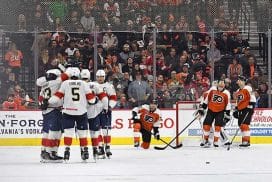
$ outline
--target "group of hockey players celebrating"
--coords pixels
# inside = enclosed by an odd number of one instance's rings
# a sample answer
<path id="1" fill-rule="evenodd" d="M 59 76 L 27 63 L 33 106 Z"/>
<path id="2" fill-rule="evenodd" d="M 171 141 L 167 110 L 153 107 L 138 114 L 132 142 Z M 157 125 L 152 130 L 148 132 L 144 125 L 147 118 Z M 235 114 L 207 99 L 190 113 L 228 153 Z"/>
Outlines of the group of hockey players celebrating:
<path id="1" fill-rule="evenodd" d="M 88 139 L 89 134 L 91 136 L 93 155 L 93 159 L 111 157 L 112 154 L 110 149 L 111 139 L 111 109 L 114 108 L 117 100 L 116 93 L 113 85 L 105 81 L 106 74 L 104 70 L 97 70 L 95 82 L 90 81 L 90 72 L 86 69 L 81 70 L 76 67 L 69 67 L 62 73 L 57 69 L 52 69 L 47 71 L 45 76 L 38 78 L 36 82 L 41 89 L 39 99 L 40 106 L 43 114 L 43 132 L 42 141 L 41 162 L 62 162 L 63 160 L 68 161 L 70 158 L 70 147 L 72 144 L 72 140 L 75 135 L 79 138 L 79 142 L 81 154 L 81 158 L 84 162 L 89 159 Z M 62 136 L 63 134 L 65 148 L 63 157 L 58 155 L 58 150 Z"/>
<path id="2" fill-rule="evenodd" d="M 52 69 L 47 71 L 45 76 L 38 78 L 36 83 L 41 89 L 39 97 L 39 102 L 43 117 L 43 129 L 41 159 L 42 162 L 57 162 L 70 159 L 72 140 L 75 134 L 79 140 L 81 160 L 85 161 L 89 159 L 88 136 L 90 136 L 94 159 L 103 158 L 110 158 L 112 154 L 110 149 L 111 139 L 111 130 L 112 110 L 115 106 L 117 101 L 116 93 L 113 85 L 105 81 L 106 75 L 105 71 L 101 69 L 96 71 L 96 81 L 90 81 L 90 70 L 74 67 L 69 67 L 61 72 L 59 69 Z M 203 140 L 199 146 L 206 147 L 211 147 L 211 133 L 213 133 L 213 147 L 219 147 L 220 137 L 223 141 L 224 145 L 232 145 L 224 128 L 227 122 L 229 122 L 231 117 L 231 110 L 230 93 L 225 87 L 225 82 L 221 80 L 214 82 L 212 87 L 204 93 L 195 117 L 204 117 L 202 128 L 203 132 Z M 134 147 L 140 147 L 147 150 L 150 146 L 151 138 L 152 134 L 156 140 L 160 140 L 159 128 L 162 120 L 161 114 L 156 98 L 149 103 L 133 108 L 132 114 L 134 137 Z M 233 117 L 237 118 L 242 135 L 242 143 L 238 146 L 245 147 L 250 146 L 250 123 L 256 99 L 252 91 L 251 86 L 246 84 L 246 78 L 239 75 L 237 83 L 239 87 L 238 91 L 235 93 L 236 103 L 233 113 Z M 58 150 L 62 136 L 64 137 L 64 153 L 63 157 L 58 154 Z M 142 142 L 140 145 L 140 138 L 142 135 Z"/>

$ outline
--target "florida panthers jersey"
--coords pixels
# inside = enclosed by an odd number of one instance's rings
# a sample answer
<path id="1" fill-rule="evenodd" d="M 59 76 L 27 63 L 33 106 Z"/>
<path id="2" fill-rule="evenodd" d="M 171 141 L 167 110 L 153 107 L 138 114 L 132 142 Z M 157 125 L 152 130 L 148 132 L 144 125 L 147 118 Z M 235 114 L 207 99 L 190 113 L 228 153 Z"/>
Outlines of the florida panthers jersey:
<path id="1" fill-rule="evenodd" d="M 49 99 L 57 92 L 60 87 L 62 82 L 61 79 L 57 79 L 55 80 L 47 81 L 42 84 L 41 90 L 39 96 L 39 102 L 42 102 L 44 98 L 45 99 Z M 50 112 L 55 108 L 63 106 L 62 105 L 62 100 L 57 101 L 59 102 L 49 104 L 49 107 L 45 110 L 41 111 L 44 113 L 42 114 L 46 114 Z"/>
<path id="2" fill-rule="evenodd" d="M 103 105 L 103 109 L 109 110 L 108 109 L 108 107 L 114 108 L 117 102 L 117 99 L 116 92 L 113 85 L 107 82 L 100 84 L 96 82 L 97 83 L 97 87 L 95 92 L 96 92 L 99 99 L 102 103 Z M 105 99 L 106 98 L 108 99 Z"/>
<path id="3" fill-rule="evenodd" d="M 63 98 L 63 113 L 65 113 L 71 115 L 81 115 L 87 112 L 87 105 L 95 102 L 95 96 L 92 92 L 87 83 L 81 80 L 65 80 L 61 85 L 60 89 L 56 92 L 54 96 L 52 96 L 49 100 L 49 104 L 56 103 L 58 100 Z"/>
<path id="4" fill-rule="evenodd" d="M 101 100 L 98 100 L 96 104 L 90 105 L 87 106 L 87 111 L 88 119 L 93 118 L 95 118 L 98 114 L 102 112 L 103 108 L 103 104 Z M 88 86 L 93 92 L 97 97 L 98 94 L 98 83 L 96 82 L 88 82 L 87 84 Z M 102 98 L 107 101 L 104 102 L 108 102 L 108 98 L 106 97 Z"/>

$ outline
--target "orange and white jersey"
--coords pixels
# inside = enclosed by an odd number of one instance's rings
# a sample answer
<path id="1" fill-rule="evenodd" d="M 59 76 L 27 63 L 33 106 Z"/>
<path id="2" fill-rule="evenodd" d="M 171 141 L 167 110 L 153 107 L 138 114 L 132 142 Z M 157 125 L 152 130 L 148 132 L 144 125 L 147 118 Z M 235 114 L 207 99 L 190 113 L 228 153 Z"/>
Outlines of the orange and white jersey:
<path id="1" fill-rule="evenodd" d="M 217 87 L 216 86 L 212 86 L 209 90 L 205 91 L 200 98 L 200 104 L 203 104 L 208 95 L 211 90 L 217 90 Z"/>
<path id="2" fill-rule="evenodd" d="M 151 131 L 153 127 L 161 127 L 162 117 L 160 109 L 157 108 L 154 112 L 150 112 L 149 105 L 143 105 L 139 108 L 134 108 L 133 110 L 138 113 L 140 120 L 140 121 L 143 126 L 147 131 Z"/>
<path id="3" fill-rule="evenodd" d="M 247 84 L 244 88 L 240 89 L 239 88 L 236 94 L 237 94 L 237 106 L 238 110 L 242 110 L 248 107 L 252 107 L 250 106 L 250 102 L 254 103 L 256 102 L 256 98 L 252 90 L 252 87 L 248 85 Z"/>
<path id="4" fill-rule="evenodd" d="M 113 85 L 107 82 L 100 84 L 96 82 L 98 84 L 97 86 L 97 90 L 95 92 L 99 98 L 99 100 L 101 100 L 103 104 L 103 109 L 105 109 L 107 110 L 109 106 L 112 108 L 114 108 L 117 102 L 117 98 L 115 89 Z M 109 99 L 104 99 L 107 97 Z"/>
<path id="5" fill-rule="evenodd" d="M 58 100 L 63 98 L 63 113 L 65 113 L 71 115 L 81 115 L 87 112 L 87 107 L 88 103 L 94 103 L 95 101 L 95 96 L 91 90 L 88 86 L 87 83 L 81 80 L 65 80 L 61 85 L 60 89 L 56 92 L 54 96 L 52 96 L 49 100 L 49 104 L 52 104 L 57 102 Z"/>
<path id="6" fill-rule="evenodd" d="M 230 98 L 230 93 L 229 91 L 225 89 L 222 91 L 220 91 L 216 89 L 217 90 L 210 90 L 207 97 L 204 102 L 204 103 L 208 105 L 208 109 L 209 109 L 214 112 L 220 112 L 226 110 L 230 110 L 231 108 Z"/>

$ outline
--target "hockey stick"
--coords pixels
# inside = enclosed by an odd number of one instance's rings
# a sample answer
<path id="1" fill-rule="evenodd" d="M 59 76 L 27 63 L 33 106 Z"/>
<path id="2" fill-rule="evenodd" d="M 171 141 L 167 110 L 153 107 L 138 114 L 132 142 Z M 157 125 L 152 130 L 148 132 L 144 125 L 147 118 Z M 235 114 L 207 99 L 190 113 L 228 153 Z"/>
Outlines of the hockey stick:
<path id="1" fill-rule="evenodd" d="M 230 150 L 230 146 L 231 146 L 238 133 L 240 129 L 240 127 L 238 127 L 235 134 L 232 139 L 230 143 L 227 148 L 227 150 Z M 249 113 L 248 111 L 243 119 L 243 122 L 242 120 L 241 125 L 244 123 Z"/>
<path id="2" fill-rule="evenodd" d="M 169 144 L 169 147 L 173 148 L 171 149 L 176 149 L 182 147 L 182 144 L 181 146 L 177 145 L 179 146 L 173 146 L 167 142 L 164 140 L 160 138 L 158 140 L 162 141 L 164 144 L 168 145 Z M 152 133 L 150 134 L 155 136 L 155 134 L 151 132 Z"/>
<path id="3" fill-rule="evenodd" d="M 197 115 L 187 126 L 174 137 L 170 142 L 165 145 L 167 146 L 161 147 L 155 146 L 154 149 L 159 150 L 165 150 L 169 145 L 170 147 L 171 143 L 173 143 L 174 139 L 175 141 L 178 136 L 179 138 L 179 135 L 183 133 L 195 120 L 199 118 L 199 115 Z M 184 145 L 181 143 L 176 146 L 173 148 L 176 149 L 181 147 Z"/>

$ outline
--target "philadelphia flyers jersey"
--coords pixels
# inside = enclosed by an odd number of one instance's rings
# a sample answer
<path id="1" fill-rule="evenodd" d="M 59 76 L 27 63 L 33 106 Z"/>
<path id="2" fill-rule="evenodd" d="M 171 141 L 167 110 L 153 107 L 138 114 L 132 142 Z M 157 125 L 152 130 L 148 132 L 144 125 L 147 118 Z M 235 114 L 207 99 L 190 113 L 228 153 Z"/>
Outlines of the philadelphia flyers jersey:
<path id="1" fill-rule="evenodd" d="M 255 103 L 256 102 L 256 98 L 252 91 L 252 87 L 248 86 L 247 84 L 244 88 L 238 90 L 237 95 L 237 106 L 238 110 L 242 110 L 248 107 L 250 103 L 251 102 Z"/>
<path id="2" fill-rule="evenodd" d="M 231 109 L 230 98 L 230 93 L 229 91 L 225 89 L 222 91 L 220 91 L 216 89 L 217 90 L 210 90 L 207 97 L 206 98 L 204 102 L 205 103 L 208 105 L 208 109 L 209 109 L 214 112 L 220 112 L 225 110 L 229 110 Z"/>
<path id="3" fill-rule="evenodd" d="M 161 118 L 160 111 L 159 109 L 156 109 L 155 112 L 150 112 L 149 109 L 143 108 L 141 108 L 138 112 L 140 115 L 140 121 L 144 129 L 148 130 L 146 131 L 151 131 L 155 125 L 155 127 L 157 127 L 161 126 L 160 125 Z"/>

